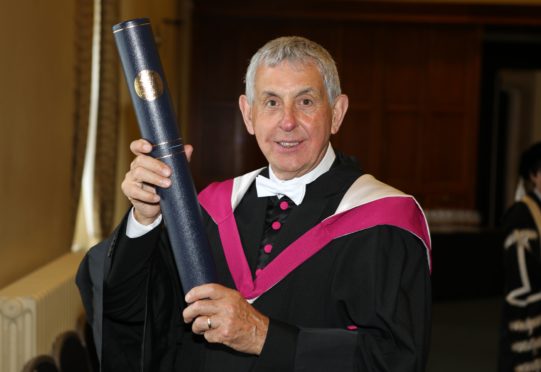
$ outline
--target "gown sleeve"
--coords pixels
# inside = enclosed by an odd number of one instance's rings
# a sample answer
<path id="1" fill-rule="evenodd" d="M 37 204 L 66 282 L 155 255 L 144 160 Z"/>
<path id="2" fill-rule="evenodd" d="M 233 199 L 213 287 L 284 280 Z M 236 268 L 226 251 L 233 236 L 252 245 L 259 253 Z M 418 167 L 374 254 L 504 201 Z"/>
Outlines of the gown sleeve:
<path id="1" fill-rule="evenodd" d="M 146 283 L 148 279 L 152 256 L 157 245 L 161 228 L 158 227 L 143 236 L 133 239 L 127 237 L 124 231 L 120 231 L 112 257 L 111 267 L 105 278 L 104 289 L 104 316 L 114 321 L 125 323 L 140 323 L 144 321 L 144 311 L 147 293 L 141 289 L 146 288 Z"/>
<path id="2" fill-rule="evenodd" d="M 147 298 L 147 284 L 150 273 L 151 260 L 159 239 L 161 228 L 157 228 L 139 238 L 131 239 L 125 235 L 125 219 L 110 237 L 91 249 L 80 266 L 77 278 L 77 283 L 79 287 L 89 322 L 92 326 L 94 339 L 102 371 L 112 371 L 117 370 L 134 371 L 138 369 L 145 315 L 145 306 Z"/>

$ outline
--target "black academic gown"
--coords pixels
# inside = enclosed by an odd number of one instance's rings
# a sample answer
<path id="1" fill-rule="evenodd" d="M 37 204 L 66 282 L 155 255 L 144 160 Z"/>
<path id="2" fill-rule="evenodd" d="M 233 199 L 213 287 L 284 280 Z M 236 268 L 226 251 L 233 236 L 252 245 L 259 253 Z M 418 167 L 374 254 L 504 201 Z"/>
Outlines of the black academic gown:
<path id="1" fill-rule="evenodd" d="M 541 370 L 541 359 L 539 343 L 541 339 L 541 249 L 539 235 L 540 233 L 529 209 L 524 202 L 520 201 L 513 204 L 505 213 L 502 226 L 503 233 L 504 267 L 505 273 L 500 345 L 499 371 L 504 372 L 519 370 Z M 541 208 L 541 202 L 535 193 L 529 193 L 530 198 Z"/>
<path id="2" fill-rule="evenodd" d="M 430 329 L 430 282 L 426 248 L 415 235 L 396 227 L 383 225 L 357 232 L 334 240 L 256 300 L 252 305 L 270 318 L 269 330 L 261 355 L 255 356 L 240 353 L 221 345 L 208 344 L 202 337 L 191 333 L 190 326 L 183 324 L 181 313 L 185 305 L 164 228 L 158 228 L 140 238 L 130 239 L 125 236 L 124 222 L 111 238 L 91 250 L 82 264 L 77 279 L 94 331 L 104 370 L 191 371 L 423 371 L 427 360 Z M 345 158 L 340 155 L 331 170 L 307 186 L 306 196 L 302 204 L 291 212 L 281 230 L 271 255 L 271 260 L 304 232 L 334 212 L 347 189 L 361 173 Z M 263 230 L 268 198 L 258 198 L 252 185 L 235 210 L 235 216 L 247 260 L 254 274 Z M 231 288 L 236 287 L 225 259 L 216 225 L 207 214 L 203 213 L 220 283 Z"/>

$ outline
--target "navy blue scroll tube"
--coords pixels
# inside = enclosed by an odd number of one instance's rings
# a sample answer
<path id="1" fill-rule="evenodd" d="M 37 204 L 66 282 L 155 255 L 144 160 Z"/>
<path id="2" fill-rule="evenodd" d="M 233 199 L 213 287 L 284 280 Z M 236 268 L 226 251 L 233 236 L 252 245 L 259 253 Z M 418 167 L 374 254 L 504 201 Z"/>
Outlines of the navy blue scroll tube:
<path id="1" fill-rule="evenodd" d="M 196 286 L 216 281 L 215 268 L 205 230 L 202 224 L 200 208 L 184 151 L 184 146 L 179 134 L 177 123 L 153 35 L 149 19 L 143 18 L 126 21 L 113 26 L 115 40 L 142 136 L 154 146 L 151 155 L 169 165 L 172 169 L 171 186 L 165 189 L 157 189 L 161 199 L 160 205 L 170 240 L 175 261 L 184 293 Z"/>

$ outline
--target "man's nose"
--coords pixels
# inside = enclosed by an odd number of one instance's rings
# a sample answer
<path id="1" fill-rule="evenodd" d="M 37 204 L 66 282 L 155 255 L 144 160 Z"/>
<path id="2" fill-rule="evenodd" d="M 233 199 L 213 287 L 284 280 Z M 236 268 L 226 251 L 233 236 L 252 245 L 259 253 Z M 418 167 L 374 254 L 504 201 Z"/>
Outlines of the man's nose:
<path id="1" fill-rule="evenodd" d="M 284 107 L 284 111 L 280 126 L 284 131 L 290 131 L 294 129 L 297 125 L 297 123 L 294 106 L 290 105 L 288 105 Z"/>

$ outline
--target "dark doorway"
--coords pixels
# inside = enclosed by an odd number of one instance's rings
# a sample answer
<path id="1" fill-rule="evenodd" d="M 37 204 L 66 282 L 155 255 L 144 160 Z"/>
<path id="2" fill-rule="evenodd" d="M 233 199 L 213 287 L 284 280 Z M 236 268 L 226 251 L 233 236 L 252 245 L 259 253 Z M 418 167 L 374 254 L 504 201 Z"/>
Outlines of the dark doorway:
<path id="1" fill-rule="evenodd" d="M 508 27 L 489 28 L 485 32 L 483 47 L 482 67 L 480 124 L 478 168 L 479 172 L 477 192 L 478 207 L 485 227 L 492 228 L 497 227 L 505 210 L 509 205 L 509 199 L 516 184 L 516 162 L 521 151 L 535 140 L 532 130 L 536 119 L 532 113 L 535 97 L 540 85 L 536 80 L 537 70 L 541 71 L 541 28 L 537 27 L 528 28 Z"/>

